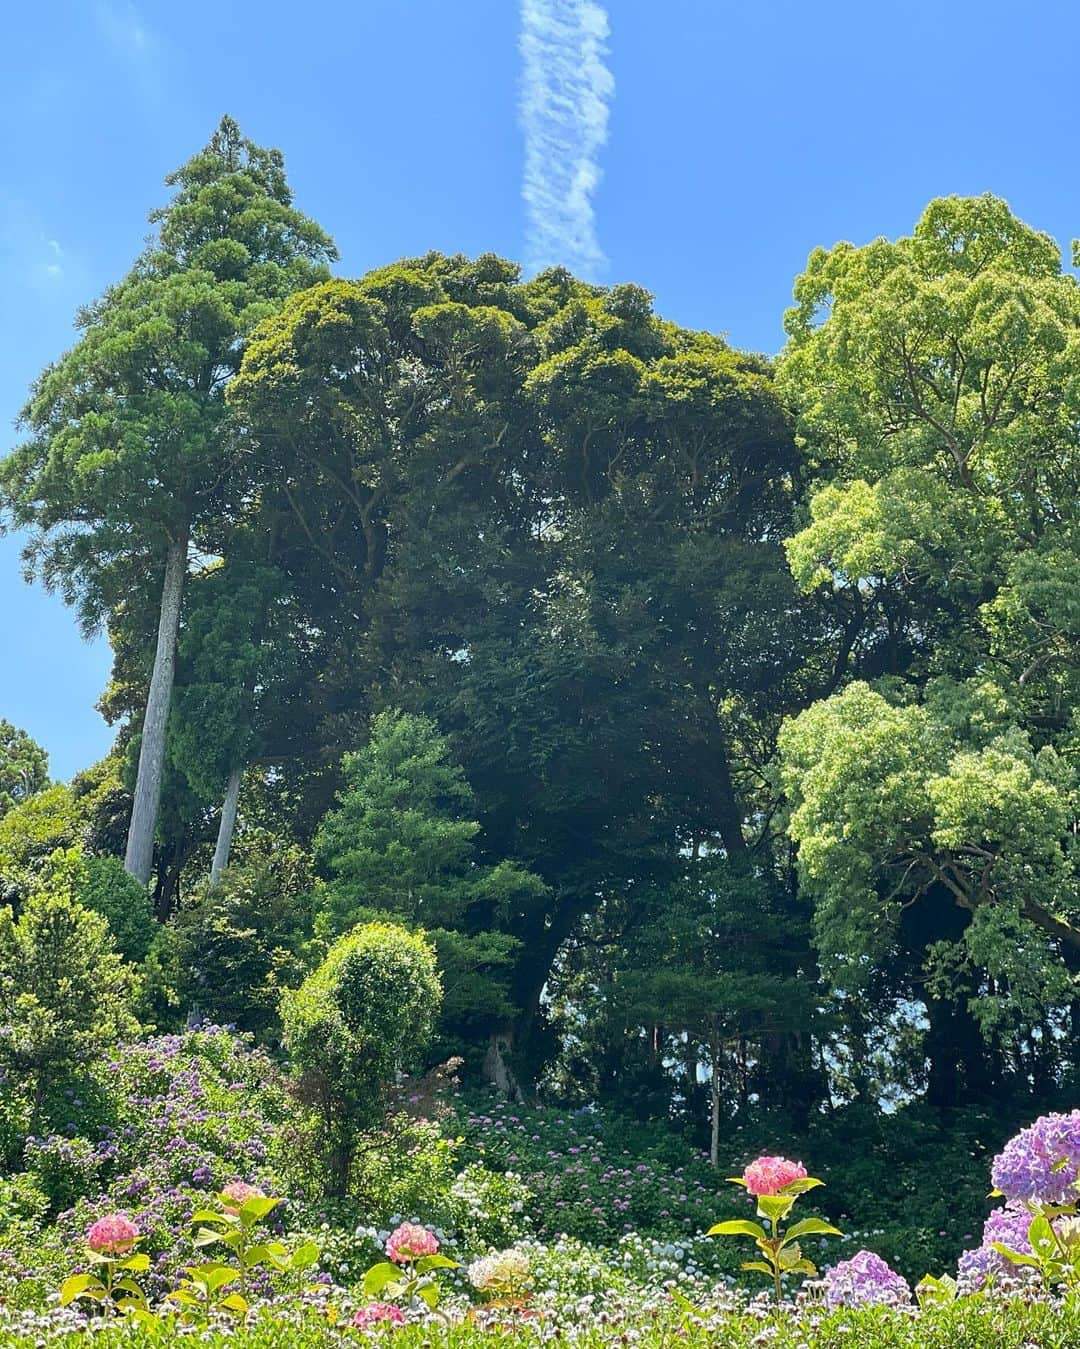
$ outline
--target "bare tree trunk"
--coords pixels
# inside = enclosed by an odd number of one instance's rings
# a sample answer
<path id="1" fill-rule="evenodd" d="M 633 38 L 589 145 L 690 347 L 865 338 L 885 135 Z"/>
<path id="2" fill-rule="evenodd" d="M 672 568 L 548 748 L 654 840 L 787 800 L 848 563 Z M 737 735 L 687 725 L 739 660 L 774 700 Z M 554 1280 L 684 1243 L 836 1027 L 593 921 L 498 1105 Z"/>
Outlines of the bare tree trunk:
<path id="1" fill-rule="evenodd" d="M 165 739 L 174 679 L 177 636 L 184 583 L 187 569 L 187 529 L 169 543 L 162 593 L 155 657 L 143 724 L 138 769 L 126 848 L 125 870 L 144 885 L 148 884 L 152 868 L 155 829 L 160 798 L 165 756 Z"/>
<path id="2" fill-rule="evenodd" d="M 720 1116 L 720 1074 L 719 1070 L 720 1048 L 720 1039 L 718 1030 L 715 1023 L 711 1029 L 710 1042 L 711 1068 L 710 1087 L 711 1122 L 710 1151 L 710 1161 L 713 1167 L 717 1167 L 719 1162 Z"/>
<path id="3" fill-rule="evenodd" d="M 186 830 L 182 830 L 173 841 L 167 856 L 158 855 L 157 868 L 158 875 L 154 898 L 154 912 L 159 922 L 166 923 L 180 901 L 180 883 L 182 869 L 192 850 L 191 840 L 186 836 Z"/>
<path id="4" fill-rule="evenodd" d="M 237 766 L 230 773 L 222 808 L 220 824 L 210 876 L 211 887 L 219 883 L 223 872 L 228 863 L 236 820 L 243 770 L 243 766 Z"/>

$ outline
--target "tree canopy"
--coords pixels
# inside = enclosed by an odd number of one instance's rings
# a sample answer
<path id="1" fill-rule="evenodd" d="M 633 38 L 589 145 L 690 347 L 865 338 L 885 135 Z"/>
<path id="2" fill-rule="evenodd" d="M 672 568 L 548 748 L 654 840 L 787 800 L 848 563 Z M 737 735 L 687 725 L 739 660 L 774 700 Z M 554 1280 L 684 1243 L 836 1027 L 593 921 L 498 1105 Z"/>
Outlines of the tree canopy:
<path id="1" fill-rule="evenodd" d="M 30 531 L 27 565 L 111 636 L 116 663 L 102 706 L 121 726 L 115 755 L 69 787 L 49 785 L 43 752 L 0 722 L 0 885 L 16 925 L 59 853 L 69 858 L 72 901 L 104 915 L 159 1021 L 212 1010 L 301 1055 L 330 1082 L 359 1053 L 335 990 L 372 932 L 423 978 L 425 1011 L 402 1054 L 456 1056 L 503 1088 L 713 1123 L 768 1107 L 802 1122 L 844 1099 L 1000 1100 L 1012 1089 L 1047 1092 L 1067 1081 L 1080 1040 L 1080 895 L 1076 869 L 1080 292 L 1056 245 L 991 196 L 932 201 L 909 237 L 815 250 L 798 280 L 776 362 L 662 318 L 639 285 L 592 286 L 555 267 L 529 279 L 496 255 L 407 257 L 354 279 L 330 275 L 331 240 L 293 205 L 280 154 L 253 145 L 225 118 L 207 148 L 172 176 L 173 201 L 152 216 L 157 233 L 128 276 L 80 315 L 78 343 L 37 382 L 24 416 L 28 437 L 0 467 L 4 519 Z M 155 871 L 155 925 L 147 929 L 146 888 Z M 344 1111 L 341 1081 L 323 1104 Z"/>

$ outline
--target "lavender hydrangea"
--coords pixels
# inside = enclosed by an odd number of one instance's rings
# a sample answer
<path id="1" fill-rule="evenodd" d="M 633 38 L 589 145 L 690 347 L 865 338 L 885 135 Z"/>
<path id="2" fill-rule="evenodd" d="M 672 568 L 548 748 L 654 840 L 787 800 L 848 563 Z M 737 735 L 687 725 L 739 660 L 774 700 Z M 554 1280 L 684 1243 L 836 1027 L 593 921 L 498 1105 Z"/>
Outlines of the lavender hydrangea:
<path id="1" fill-rule="evenodd" d="M 1080 1109 L 1067 1114 L 1051 1114 L 1044 1116 L 1012 1138 L 994 1160 L 992 1174 L 994 1186 L 1010 1201 L 1031 1201 L 1055 1204 L 1075 1200 L 1076 1192 L 1073 1188 L 1080 1172 Z"/>
<path id="2" fill-rule="evenodd" d="M 876 1304 L 899 1305 L 908 1303 L 911 1298 L 911 1290 L 906 1280 L 892 1269 L 882 1258 L 867 1250 L 861 1250 L 857 1254 L 825 1271 L 823 1282 L 826 1301 L 829 1306 L 856 1306 Z"/>
<path id="3" fill-rule="evenodd" d="M 999 1243 L 1020 1254 L 1030 1254 L 1032 1249 L 1027 1235 L 1033 1215 L 1023 1203 L 1013 1202 L 991 1212 L 984 1223 L 981 1246 L 961 1253 L 958 1264 L 958 1277 L 963 1292 L 977 1291 L 985 1286 L 989 1278 L 1015 1274 L 1017 1268 L 1005 1255 L 994 1249 L 994 1243 Z"/>
<path id="4" fill-rule="evenodd" d="M 992 1211 L 985 1221 L 982 1236 L 982 1246 L 991 1248 L 993 1243 L 999 1243 L 1018 1253 L 1031 1254 L 1031 1248 L 1028 1233 L 1032 1219 L 1032 1215 L 1025 1205 L 1010 1203 L 1004 1207 Z"/>
<path id="5" fill-rule="evenodd" d="M 990 1247 L 982 1246 L 964 1251 L 959 1258 L 957 1268 L 957 1277 L 958 1291 L 964 1296 L 981 1290 L 985 1287 L 990 1276 L 999 1272 L 999 1265 L 995 1262 L 1006 1263 L 1003 1257 Z"/>

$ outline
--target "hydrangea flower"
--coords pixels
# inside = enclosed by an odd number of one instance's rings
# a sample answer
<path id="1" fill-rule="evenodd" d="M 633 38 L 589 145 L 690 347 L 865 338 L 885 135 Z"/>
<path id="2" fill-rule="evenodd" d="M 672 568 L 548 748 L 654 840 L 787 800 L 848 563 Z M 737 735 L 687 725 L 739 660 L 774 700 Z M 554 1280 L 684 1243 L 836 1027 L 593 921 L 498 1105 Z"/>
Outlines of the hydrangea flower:
<path id="1" fill-rule="evenodd" d="M 514 1248 L 479 1259 L 470 1264 L 467 1273 L 470 1281 L 477 1290 L 488 1292 L 504 1292 L 521 1288 L 529 1278 L 531 1265 L 527 1252 Z"/>
<path id="2" fill-rule="evenodd" d="M 856 1255 L 828 1269 L 823 1277 L 826 1302 L 830 1306 L 897 1305 L 909 1303 L 911 1297 L 911 1290 L 906 1280 L 892 1269 L 881 1257 L 867 1250 L 860 1250 Z"/>
<path id="3" fill-rule="evenodd" d="M 958 1277 L 965 1292 L 976 1291 L 984 1286 L 991 1275 L 1017 1274 L 1017 1266 L 993 1247 L 993 1243 L 999 1243 L 1020 1254 L 1030 1254 L 1032 1249 L 1027 1235 L 1033 1215 L 1024 1204 L 1014 1202 L 991 1212 L 984 1223 L 981 1245 L 977 1248 L 963 1252 L 958 1260 Z"/>
<path id="4" fill-rule="evenodd" d="M 385 1250 L 389 1259 L 396 1263 L 405 1263 L 422 1257 L 437 1254 L 440 1245 L 434 1234 L 425 1228 L 414 1224 L 404 1223 L 392 1232 L 386 1242 Z"/>
<path id="5" fill-rule="evenodd" d="M 1011 1203 L 1004 1207 L 992 1211 L 985 1221 L 982 1236 L 982 1245 L 990 1248 L 994 1242 L 1000 1243 L 1019 1253 L 1030 1254 L 1031 1250 L 1028 1234 L 1033 1215 L 1025 1206 Z M 1005 1258 L 994 1252 L 1004 1263 Z"/>
<path id="6" fill-rule="evenodd" d="M 990 1274 L 1001 1268 L 994 1263 L 1006 1264 L 1004 1257 L 990 1247 L 981 1246 L 963 1252 L 959 1257 L 957 1269 L 958 1291 L 965 1295 L 981 1290 L 985 1285 Z"/>
<path id="7" fill-rule="evenodd" d="M 405 1324 L 405 1317 L 401 1308 L 385 1302 L 375 1301 L 357 1311 L 353 1319 L 353 1325 L 360 1328 L 381 1324 Z"/>
<path id="8" fill-rule="evenodd" d="M 766 1196 L 776 1194 L 786 1186 L 797 1180 L 806 1178 L 808 1174 L 806 1168 L 800 1163 L 776 1156 L 762 1156 L 752 1162 L 745 1168 L 742 1179 L 749 1193 L 755 1196 Z"/>
<path id="9" fill-rule="evenodd" d="M 99 1218 L 89 1228 L 86 1239 L 90 1249 L 100 1254 L 113 1255 L 122 1254 L 131 1250 L 139 1239 L 141 1233 L 135 1223 L 122 1214 L 114 1213 Z"/>
<path id="10" fill-rule="evenodd" d="M 1050 1114 L 1040 1118 L 1009 1141 L 993 1162 L 992 1173 L 993 1185 L 1010 1201 L 1031 1201 L 1055 1204 L 1070 1201 L 1077 1197 L 1073 1186 L 1080 1172 L 1080 1109 L 1067 1114 Z"/>
<path id="11" fill-rule="evenodd" d="M 229 1183 L 222 1188 L 221 1195 L 225 1211 L 234 1214 L 249 1200 L 255 1198 L 266 1198 L 263 1190 L 257 1186 L 237 1180 Z"/>

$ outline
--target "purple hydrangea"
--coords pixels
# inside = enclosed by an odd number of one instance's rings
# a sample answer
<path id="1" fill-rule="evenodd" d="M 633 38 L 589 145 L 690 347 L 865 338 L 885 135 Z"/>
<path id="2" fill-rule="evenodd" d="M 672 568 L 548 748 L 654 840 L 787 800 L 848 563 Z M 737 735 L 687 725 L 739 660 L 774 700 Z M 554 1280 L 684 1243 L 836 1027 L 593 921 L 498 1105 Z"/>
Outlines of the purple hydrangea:
<path id="1" fill-rule="evenodd" d="M 882 1258 L 867 1250 L 862 1250 L 848 1260 L 839 1263 L 826 1271 L 823 1278 L 826 1301 L 829 1306 L 855 1306 L 875 1304 L 898 1305 L 908 1303 L 911 1298 L 911 1290 L 906 1280 L 892 1269 Z"/>
<path id="2" fill-rule="evenodd" d="M 983 1244 L 963 1253 L 957 1266 L 961 1287 L 966 1292 L 974 1292 L 985 1285 L 991 1275 L 1015 1275 L 1018 1266 L 993 1248 L 996 1241 L 1023 1256 L 1030 1256 L 1032 1243 L 1027 1239 L 1027 1230 L 1031 1225 L 1031 1212 L 1024 1203 L 1008 1203 L 1001 1209 L 994 1209 L 983 1225 Z"/>
<path id="3" fill-rule="evenodd" d="M 958 1292 L 966 1295 L 983 1289 L 990 1275 L 1000 1272 L 1000 1267 L 1007 1263 L 1001 1255 L 988 1246 L 982 1246 L 962 1252 L 959 1258 L 957 1269 Z"/>
<path id="4" fill-rule="evenodd" d="M 1028 1237 L 1028 1233 L 1032 1219 L 1032 1215 L 1025 1205 L 1010 1203 L 1004 1207 L 991 1212 L 984 1225 L 982 1237 L 982 1245 L 989 1248 L 995 1241 L 1018 1253 L 1031 1254 L 1031 1248 Z M 998 1257 L 1004 1261 L 1005 1257 Z"/>
<path id="5" fill-rule="evenodd" d="M 958 1277 L 963 1291 L 972 1292 L 984 1287 L 989 1277 L 1016 1273 L 1017 1266 L 1004 1255 L 993 1248 L 993 1243 L 999 1243 L 1020 1254 L 1030 1254 L 1032 1249 L 1027 1235 L 1033 1215 L 1023 1203 L 1011 1203 L 991 1212 L 984 1225 L 981 1245 L 977 1248 L 963 1252 L 958 1261 Z"/>
<path id="6" fill-rule="evenodd" d="M 1075 1200 L 1076 1193 L 1073 1187 L 1080 1172 L 1080 1109 L 1067 1114 L 1051 1114 L 1044 1116 L 1012 1138 L 994 1160 L 992 1174 L 994 1186 L 1010 1201 L 1038 1201 L 1055 1204 Z"/>

